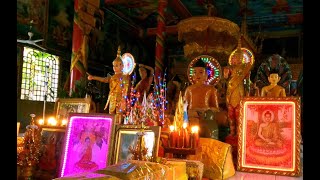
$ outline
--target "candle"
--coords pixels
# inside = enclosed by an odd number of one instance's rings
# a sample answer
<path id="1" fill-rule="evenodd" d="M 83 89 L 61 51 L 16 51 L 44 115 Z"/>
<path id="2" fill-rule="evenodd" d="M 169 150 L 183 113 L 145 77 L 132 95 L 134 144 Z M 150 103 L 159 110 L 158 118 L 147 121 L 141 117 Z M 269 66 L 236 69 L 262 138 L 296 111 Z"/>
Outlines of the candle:
<path id="1" fill-rule="evenodd" d="M 199 137 L 199 127 L 197 126 L 193 126 L 191 129 L 192 132 L 193 142 L 192 142 L 194 146 L 194 148 L 197 148 L 198 147 Z"/>
<path id="2" fill-rule="evenodd" d="M 190 146 L 192 149 L 195 148 L 195 144 L 193 143 L 195 143 L 194 138 L 194 133 L 195 132 L 191 131 L 190 140 Z"/>
<path id="3" fill-rule="evenodd" d="M 177 146 L 178 148 L 182 148 L 183 147 L 184 139 L 183 134 L 184 134 L 182 130 L 183 129 L 179 129 L 178 133 L 178 137 Z"/>
<path id="4" fill-rule="evenodd" d="M 184 147 L 189 148 L 190 146 L 190 137 L 187 127 L 187 123 L 183 123 L 184 137 L 185 137 L 184 142 Z"/>
<path id="5" fill-rule="evenodd" d="M 176 134 L 174 130 L 175 130 L 174 126 L 172 125 L 169 126 L 170 131 L 169 138 L 169 146 L 172 147 L 176 147 Z"/>

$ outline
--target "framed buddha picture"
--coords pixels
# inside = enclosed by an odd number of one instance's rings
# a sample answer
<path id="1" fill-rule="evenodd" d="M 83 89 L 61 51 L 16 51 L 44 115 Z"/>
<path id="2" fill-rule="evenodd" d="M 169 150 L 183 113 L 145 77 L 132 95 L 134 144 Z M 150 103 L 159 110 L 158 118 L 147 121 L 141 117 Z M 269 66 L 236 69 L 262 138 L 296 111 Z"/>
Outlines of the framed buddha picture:
<path id="1" fill-rule="evenodd" d="M 238 129 L 238 140 L 239 140 L 237 169 L 240 171 L 254 172 L 291 176 L 301 176 L 300 153 L 301 132 L 300 119 L 300 97 L 294 97 L 273 98 L 259 97 L 247 97 L 242 99 L 240 109 L 240 119 Z"/>
<path id="2" fill-rule="evenodd" d="M 110 163 L 112 157 L 111 150 L 113 142 L 114 120 L 114 116 L 109 114 L 101 113 L 71 113 L 69 116 L 65 139 L 61 161 L 61 166 L 60 170 L 59 177 L 62 177 L 82 173 L 93 172 L 93 171 L 107 167 Z"/>

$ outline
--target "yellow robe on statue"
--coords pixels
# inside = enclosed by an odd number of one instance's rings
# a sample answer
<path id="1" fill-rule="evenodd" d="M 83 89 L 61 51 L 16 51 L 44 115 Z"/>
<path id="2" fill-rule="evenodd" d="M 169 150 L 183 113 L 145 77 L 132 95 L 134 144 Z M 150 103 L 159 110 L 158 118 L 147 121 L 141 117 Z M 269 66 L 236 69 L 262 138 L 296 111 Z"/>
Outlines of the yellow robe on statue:
<path id="1" fill-rule="evenodd" d="M 109 105 L 109 114 L 118 114 L 126 111 L 126 101 L 125 96 L 127 96 L 130 83 L 130 79 L 129 75 L 117 74 L 116 74 L 112 76 L 109 81 L 109 85 L 110 91 L 109 89 L 109 94 L 107 102 L 105 106 L 105 110 Z"/>

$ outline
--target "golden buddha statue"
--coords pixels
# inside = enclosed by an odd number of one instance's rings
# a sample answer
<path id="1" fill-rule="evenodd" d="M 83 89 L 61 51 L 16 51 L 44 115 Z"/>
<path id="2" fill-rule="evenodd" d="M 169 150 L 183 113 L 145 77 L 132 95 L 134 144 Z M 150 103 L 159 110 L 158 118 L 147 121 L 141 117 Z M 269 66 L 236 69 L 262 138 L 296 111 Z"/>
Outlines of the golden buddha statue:
<path id="1" fill-rule="evenodd" d="M 105 111 L 109 105 L 109 114 L 116 114 L 115 119 L 116 124 L 121 124 L 122 116 L 122 114 L 126 112 L 126 100 L 125 96 L 127 96 L 130 84 L 130 76 L 128 75 L 123 74 L 123 62 L 121 59 L 120 54 L 121 56 L 120 45 L 117 52 L 117 56 L 113 62 L 113 69 L 115 74 L 111 76 L 103 77 L 94 76 L 87 73 L 88 75 L 88 80 L 95 80 L 106 83 L 109 83 L 109 88 L 110 88 L 107 102 L 104 109 Z"/>
<path id="2" fill-rule="evenodd" d="M 268 79 L 268 80 L 270 83 L 270 85 L 266 86 L 263 87 L 261 91 L 261 96 L 264 97 L 286 97 L 286 95 L 285 88 L 277 84 L 280 81 L 281 77 L 279 77 L 278 73 L 274 72 L 270 72 Z"/>
<path id="3" fill-rule="evenodd" d="M 207 110 L 211 109 L 215 112 L 219 112 L 219 105 L 218 100 L 217 89 L 212 85 L 210 85 L 206 83 L 208 76 L 206 69 L 206 65 L 202 60 L 198 60 L 194 65 L 193 67 L 193 71 L 192 78 L 194 83 L 186 88 L 184 96 L 184 102 L 185 100 L 188 104 L 188 116 L 190 125 L 199 125 L 200 114 L 202 114 Z"/>
<path id="4" fill-rule="evenodd" d="M 252 63 L 242 63 L 243 55 L 242 49 L 238 47 L 237 51 L 236 51 L 238 58 L 235 58 L 235 62 L 231 65 L 226 67 L 224 70 L 224 78 L 229 80 L 228 81 L 226 97 L 226 103 L 228 110 L 228 118 L 230 129 L 230 135 L 235 136 L 236 134 L 236 128 L 238 123 L 237 122 L 239 118 L 240 103 L 241 99 L 245 96 L 244 85 L 244 80 L 249 74 L 252 67 Z"/>

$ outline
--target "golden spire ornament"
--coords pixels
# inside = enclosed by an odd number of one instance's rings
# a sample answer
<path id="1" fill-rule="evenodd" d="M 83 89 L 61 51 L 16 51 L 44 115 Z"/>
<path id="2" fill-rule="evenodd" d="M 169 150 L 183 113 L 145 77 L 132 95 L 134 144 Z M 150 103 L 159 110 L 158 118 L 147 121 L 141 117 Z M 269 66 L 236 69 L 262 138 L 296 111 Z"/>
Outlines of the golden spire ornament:
<path id="1" fill-rule="evenodd" d="M 117 57 L 120 57 L 121 55 L 121 48 L 119 44 L 117 52 Z"/>
<path id="2" fill-rule="evenodd" d="M 36 125 L 35 124 L 34 120 L 35 114 L 30 114 L 31 119 L 31 123 L 26 128 L 26 130 L 24 136 L 24 140 L 23 151 L 18 154 L 17 159 L 17 164 L 21 167 L 22 171 L 22 176 L 23 176 L 27 179 L 31 177 L 33 175 L 33 171 L 37 164 L 38 164 L 40 155 L 41 139 L 41 132 L 40 128 Z"/>

